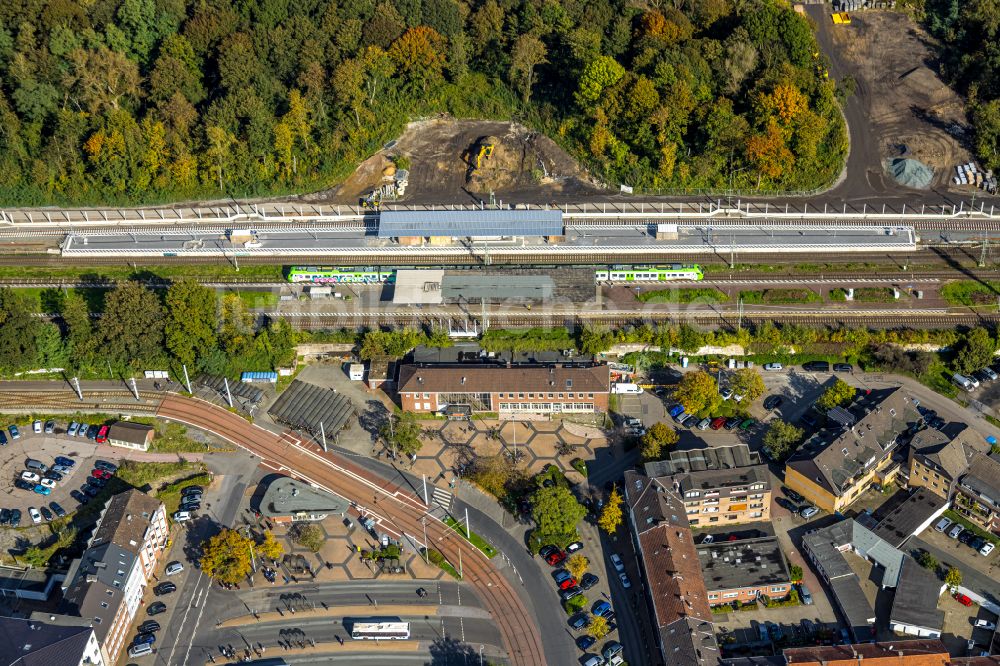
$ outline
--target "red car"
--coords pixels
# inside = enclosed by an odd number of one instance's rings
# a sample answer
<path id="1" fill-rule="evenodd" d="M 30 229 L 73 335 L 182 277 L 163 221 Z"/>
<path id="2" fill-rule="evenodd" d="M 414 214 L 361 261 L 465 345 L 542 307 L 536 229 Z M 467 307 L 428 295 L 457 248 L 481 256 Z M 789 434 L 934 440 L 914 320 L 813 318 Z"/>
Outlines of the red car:
<path id="1" fill-rule="evenodd" d="M 714 430 L 718 430 L 722 428 L 726 421 L 726 417 L 717 417 L 710 422 L 710 428 Z"/>
<path id="2" fill-rule="evenodd" d="M 966 595 L 956 592 L 953 596 L 957 601 L 965 606 L 970 607 L 973 605 L 973 601 Z"/>
<path id="3" fill-rule="evenodd" d="M 98 469 L 94 469 L 92 472 L 92 477 L 100 479 L 110 479 L 112 475 L 109 471 Z"/>
<path id="4" fill-rule="evenodd" d="M 105 425 L 101 426 L 95 439 L 96 443 L 101 444 L 106 443 L 108 438 L 109 426 Z"/>
<path id="5" fill-rule="evenodd" d="M 566 553 L 554 546 L 544 546 L 540 551 L 540 554 L 547 563 L 552 566 L 556 566 L 563 562 L 566 558 Z"/>
<path id="6" fill-rule="evenodd" d="M 559 590 L 565 590 L 578 585 L 577 581 L 573 578 L 569 578 L 559 583 Z"/>

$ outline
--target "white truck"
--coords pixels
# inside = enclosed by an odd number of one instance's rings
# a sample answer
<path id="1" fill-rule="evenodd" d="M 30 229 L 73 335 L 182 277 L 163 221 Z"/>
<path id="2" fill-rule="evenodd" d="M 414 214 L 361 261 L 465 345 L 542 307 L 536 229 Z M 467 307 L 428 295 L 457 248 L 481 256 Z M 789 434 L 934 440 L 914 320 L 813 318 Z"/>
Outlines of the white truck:
<path id="1" fill-rule="evenodd" d="M 641 387 L 633 383 L 616 383 L 612 385 L 612 393 L 619 394 L 625 394 L 636 395 L 641 394 L 645 391 Z"/>

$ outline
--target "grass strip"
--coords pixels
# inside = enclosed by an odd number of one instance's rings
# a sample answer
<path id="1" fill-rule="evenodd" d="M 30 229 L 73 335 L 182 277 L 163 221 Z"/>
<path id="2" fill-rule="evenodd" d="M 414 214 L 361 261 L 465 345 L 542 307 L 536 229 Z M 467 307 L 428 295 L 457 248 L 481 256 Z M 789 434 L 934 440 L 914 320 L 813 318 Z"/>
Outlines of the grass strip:
<path id="1" fill-rule="evenodd" d="M 498 553 L 497 549 L 485 541 L 481 536 L 474 532 L 470 532 L 468 537 L 465 527 L 460 523 L 450 516 L 446 516 L 442 521 L 449 527 L 481 551 L 489 558 L 495 557 Z"/>
<path id="2" fill-rule="evenodd" d="M 428 561 L 434 564 L 457 580 L 462 580 L 462 577 L 459 573 L 444 557 L 439 551 L 429 548 L 424 548 L 424 554 Z"/>
<path id="3" fill-rule="evenodd" d="M 818 302 L 822 300 L 818 293 L 804 288 L 786 288 L 782 289 L 750 290 L 740 292 L 740 297 L 745 304 L 786 304 Z"/>
<path id="4" fill-rule="evenodd" d="M 669 288 L 643 291 L 636 295 L 637 300 L 642 302 L 657 303 L 667 302 L 672 303 L 688 304 L 696 301 L 713 302 L 724 302 L 730 300 L 727 295 L 714 288 Z"/>

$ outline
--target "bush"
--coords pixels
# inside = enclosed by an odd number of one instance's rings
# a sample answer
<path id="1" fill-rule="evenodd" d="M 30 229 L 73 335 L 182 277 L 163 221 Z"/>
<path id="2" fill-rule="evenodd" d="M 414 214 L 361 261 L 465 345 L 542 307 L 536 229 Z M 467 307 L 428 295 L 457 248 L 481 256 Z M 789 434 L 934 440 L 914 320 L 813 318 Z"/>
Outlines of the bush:
<path id="1" fill-rule="evenodd" d="M 571 466 L 585 478 L 588 476 L 588 471 L 587 467 L 586 462 L 579 458 L 571 460 Z"/>
<path id="2" fill-rule="evenodd" d="M 709 302 L 725 302 L 730 299 L 725 293 L 713 288 L 671 288 L 669 289 L 659 289 L 640 292 L 636 297 L 639 301 L 657 303 L 666 302 L 671 303 L 688 304 L 696 301 Z"/>
<path id="3" fill-rule="evenodd" d="M 772 608 L 796 606 L 800 605 L 800 601 L 798 591 L 793 587 L 787 597 L 781 599 L 775 600 L 765 596 L 762 599 L 766 608 Z"/>
<path id="4" fill-rule="evenodd" d="M 563 602 L 563 606 L 567 614 L 568 615 L 572 615 L 585 609 L 588 605 L 588 600 L 586 596 L 581 594 Z"/>
<path id="5" fill-rule="evenodd" d="M 448 562 L 440 552 L 434 549 L 424 549 L 424 553 L 430 563 L 434 564 L 457 580 L 461 580 L 462 578 L 458 571 Z"/>
<path id="6" fill-rule="evenodd" d="M 847 293 L 846 289 L 842 288 L 836 288 L 829 291 L 829 300 L 836 302 L 846 302 L 847 298 Z"/>
<path id="7" fill-rule="evenodd" d="M 320 526 L 312 523 L 304 524 L 300 523 L 295 525 L 291 531 L 291 537 L 297 543 L 317 553 L 322 547 L 325 540 L 325 536 L 323 531 Z"/>
<path id="8" fill-rule="evenodd" d="M 893 289 L 889 287 L 865 287 L 854 290 L 854 300 L 857 302 L 877 302 L 881 303 L 894 302 L 895 298 Z"/>
<path id="9" fill-rule="evenodd" d="M 816 292 L 803 288 L 785 288 L 783 289 L 769 289 L 761 291 L 740 291 L 740 297 L 745 304 L 785 304 L 817 302 L 823 300 Z"/>

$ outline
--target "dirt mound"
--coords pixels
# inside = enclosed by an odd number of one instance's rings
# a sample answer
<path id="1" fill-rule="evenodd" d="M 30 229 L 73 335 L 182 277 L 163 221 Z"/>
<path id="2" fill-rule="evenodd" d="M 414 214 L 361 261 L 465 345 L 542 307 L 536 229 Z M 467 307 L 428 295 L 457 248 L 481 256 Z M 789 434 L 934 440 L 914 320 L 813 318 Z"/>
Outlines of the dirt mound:
<path id="1" fill-rule="evenodd" d="M 410 123 L 402 135 L 364 162 L 339 187 L 304 197 L 308 200 L 327 203 L 354 203 L 380 185 L 384 179 L 384 170 L 402 156 L 408 163 L 408 184 L 405 195 L 396 201 L 402 203 L 470 203 L 484 200 L 489 204 L 491 192 L 498 201 L 536 203 L 568 199 L 604 191 L 574 159 L 547 137 L 517 123 L 475 120 L 457 120 L 446 116 Z M 485 143 L 495 146 L 491 156 L 479 158 L 480 147 Z M 474 168 L 478 158 L 480 168 Z"/>

